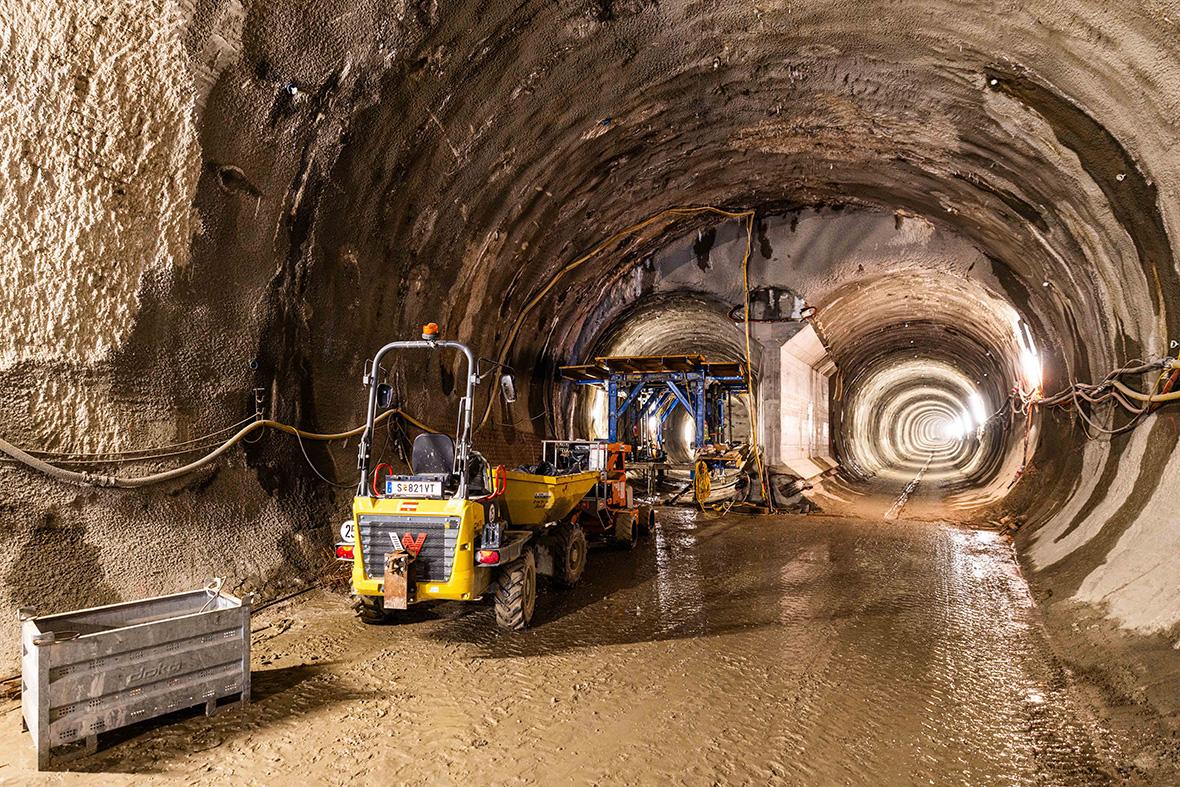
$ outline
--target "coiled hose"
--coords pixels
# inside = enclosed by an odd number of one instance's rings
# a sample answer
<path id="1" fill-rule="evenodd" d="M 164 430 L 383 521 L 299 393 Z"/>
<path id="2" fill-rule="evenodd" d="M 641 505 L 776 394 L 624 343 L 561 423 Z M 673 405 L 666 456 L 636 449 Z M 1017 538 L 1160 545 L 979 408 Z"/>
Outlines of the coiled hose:
<path id="1" fill-rule="evenodd" d="M 274 420 L 264 419 L 251 422 L 209 453 L 198 459 L 181 467 L 144 476 L 128 477 L 69 470 L 51 464 L 31 455 L 20 448 L 0 438 L 0 452 L 30 468 L 62 482 L 76 485 L 130 489 L 141 488 L 177 479 L 211 464 L 235 445 L 254 432 L 265 429 L 272 429 L 294 435 L 300 438 L 326 442 L 347 439 L 361 435 L 364 430 L 364 425 L 344 432 L 325 434 L 308 432 Z M 399 409 L 393 409 L 381 414 L 375 419 L 374 426 L 395 415 L 428 433 L 434 431 L 412 416 Z"/>

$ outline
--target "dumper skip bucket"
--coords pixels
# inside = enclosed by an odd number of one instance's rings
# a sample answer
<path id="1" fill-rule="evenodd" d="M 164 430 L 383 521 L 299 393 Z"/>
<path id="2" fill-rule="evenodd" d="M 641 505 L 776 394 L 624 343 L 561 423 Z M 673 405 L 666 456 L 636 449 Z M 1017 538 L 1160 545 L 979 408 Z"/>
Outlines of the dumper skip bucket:
<path id="1" fill-rule="evenodd" d="M 587 472 L 558 476 L 538 475 L 509 470 L 506 474 L 506 487 L 503 498 L 510 524 L 516 527 L 542 525 L 546 523 L 560 521 L 571 512 L 599 480 L 599 472 Z"/>

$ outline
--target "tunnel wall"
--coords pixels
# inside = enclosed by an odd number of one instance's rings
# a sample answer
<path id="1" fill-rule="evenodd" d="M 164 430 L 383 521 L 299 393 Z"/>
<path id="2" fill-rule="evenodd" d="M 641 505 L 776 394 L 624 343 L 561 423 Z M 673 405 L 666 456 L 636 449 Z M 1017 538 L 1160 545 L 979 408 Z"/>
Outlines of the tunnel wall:
<path id="1" fill-rule="evenodd" d="M 218 77 L 218 53 L 239 41 L 231 19 L 222 26 L 221 46 L 204 61 L 194 48 L 195 20 L 184 7 L 168 2 L 16 2 L 0 10 L 0 161 L 5 181 L 0 196 L 0 436 L 24 447 L 77 455 L 175 443 L 230 425 L 249 415 L 252 312 L 267 277 L 266 266 L 246 275 L 213 276 L 192 247 L 194 237 L 213 230 L 198 203 L 199 183 L 206 178 L 198 109 L 203 88 Z M 301 512 L 319 507 L 303 488 L 279 497 L 259 484 L 240 453 L 213 470 L 142 493 L 64 486 L 4 462 L 0 470 L 0 606 L 9 622 L 21 604 L 49 612 L 200 586 L 217 574 L 237 590 L 286 588 L 302 580 L 321 538 L 310 539 Z M 0 652 L 15 662 L 18 626 L 0 627 Z M 258 289 L 233 292 L 243 279 L 253 279 Z M 143 471 L 143 463 L 121 465 L 129 472 Z"/>
<path id="2" fill-rule="evenodd" d="M 523 382 L 516 407 L 491 406 L 488 422 L 510 452 L 563 425 L 555 368 L 592 346 L 605 319 L 643 290 L 644 260 L 665 248 L 704 281 L 740 258 L 741 226 L 698 219 L 658 228 L 564 277 L 535 308 L 525 308 L 539 287 L 586 248 L 674 203 L 759 207 L 754 272 L 784 272 L 784 284 L 824 305 L 906 270 L 953 284 L 909 305 L 918 314 L 942 294 L 993 291 L 1020 307 L 1051 354 L 1049 383 L 1095 378 L 1122 360 L 1157 352 L 1177 336 L 1175 230 L 1180 222 L 1180 165 L 1174 155 L 1180 99 L 1180 43 L 1171 6 L 1155 2 L 1044 4 L 803 2 L 775 8 L 741 3 L 408 3 L 66 2 L 23 0 L 4 9 L 3 155 L 10 186 L 0 198 L 4 299 L 0 307 L 0 434 L 21 445 L 80 453 L 187 441 L 252 416 L 256 387 L 275 417 L 328 431 L 357 423 L 359 369 L 375 347 L 429 319 L 493 357 L 519 317 L 522 330 L 510 353 Z M 57 609 L 177 589 L 224 572 L 234 588 L 275 587 L 310 576 L 347 499 L 314 476 L 296 445 L 270 438 L 187 480 L 142 493 L 59 486 L 4 463 L 0 471 L 2 605 Z M 1171 561 L 1148 548 L 1167 539 L 1162 521 L 1177 434 L 1166 411 L 1130 436 L 1096 448 L 1083 447 L 1072 423 L 1048 418 L 1034 462 L 1004 503 L 1028 518 L 1018 542 L 1051 602 L 1097 604 L 1108 622 L 1176 638 L 1176 600 L 1158 583 Z M 448 424 L 458 365 L 430 357 L 391 369 L 401 402 L 432 423 Z M 309 457 L 328 478 L 350 487 L 354 446 L 309 447 Z M 857 332 L 820 312 L 816 324 L 838 360 L 856 346 Z M 1086 498 L 1067 523 L 1060 512 Z"/>
<path id="3" fill-rule="evenodd" d="M 836 466 L 831 454 L 831 440 L 829 410 L 829 378 L 835 368 L 826 350 L 810 324 L 782 345 L 780 353 L 780 376 L 782 392 L 779 404 L 780 436 L 780 449 L 775 460 L 802 478 L 811 478 Z"/>

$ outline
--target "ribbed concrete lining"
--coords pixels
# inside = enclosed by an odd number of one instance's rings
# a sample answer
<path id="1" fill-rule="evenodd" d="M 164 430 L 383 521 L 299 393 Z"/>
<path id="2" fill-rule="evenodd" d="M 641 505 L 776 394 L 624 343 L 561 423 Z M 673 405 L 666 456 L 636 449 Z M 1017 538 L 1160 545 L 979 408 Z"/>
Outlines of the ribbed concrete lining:
<path id="1" fill-rule="evenodd" d="M 845 421 L 843 438 L 850 464 L 875 476 L 908 480 L 919 467 L 928 467 L 928 477 L 970 477 L 977 472 L 990 446 L 998 437 L 990 430 L 985 430 L 982 441 L 976 438 L 976 428 L 986 418 L 987 406 L 979 397 L 976 387 L 955 368 L 927 361 L 915 360 L 889 368 L 863 384 L 850 407 L 852 417 Z"/>

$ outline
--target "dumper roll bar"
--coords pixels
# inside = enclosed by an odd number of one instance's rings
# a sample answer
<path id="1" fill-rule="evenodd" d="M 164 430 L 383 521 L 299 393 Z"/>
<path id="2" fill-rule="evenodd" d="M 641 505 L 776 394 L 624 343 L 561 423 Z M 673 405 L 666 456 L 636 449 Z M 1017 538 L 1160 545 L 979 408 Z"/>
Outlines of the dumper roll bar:
<path id="1" fill-rule="evenodd" d="M 477 370 L 473 353 L 466 345 L 454 341 L 424 338 L 420 340 L 391 342 L 382 347 L 373 358 L 371 367 L 366 371 L 363 382 L 369 389 L 366 422 L 358 450 L 358 467 L 360 475 L 356 496 L 368 496 L 367 485 L 369 480 L 372 440 L 376 417 L 380 362 L 386 353 L 395 350 L 420 349 L 436 350 L 449 347 L 459 350 L 465 355 L 467 363 L 466 392 L 460 403 L 460 422 L 456 439 L 456 452 L 453 470 L 459 477 L 458 488 L 453 497 L 460 500 L 466 497 L 468 484 L 468 469 L 470 456 L 474 386 L 478 383 Z"/>

